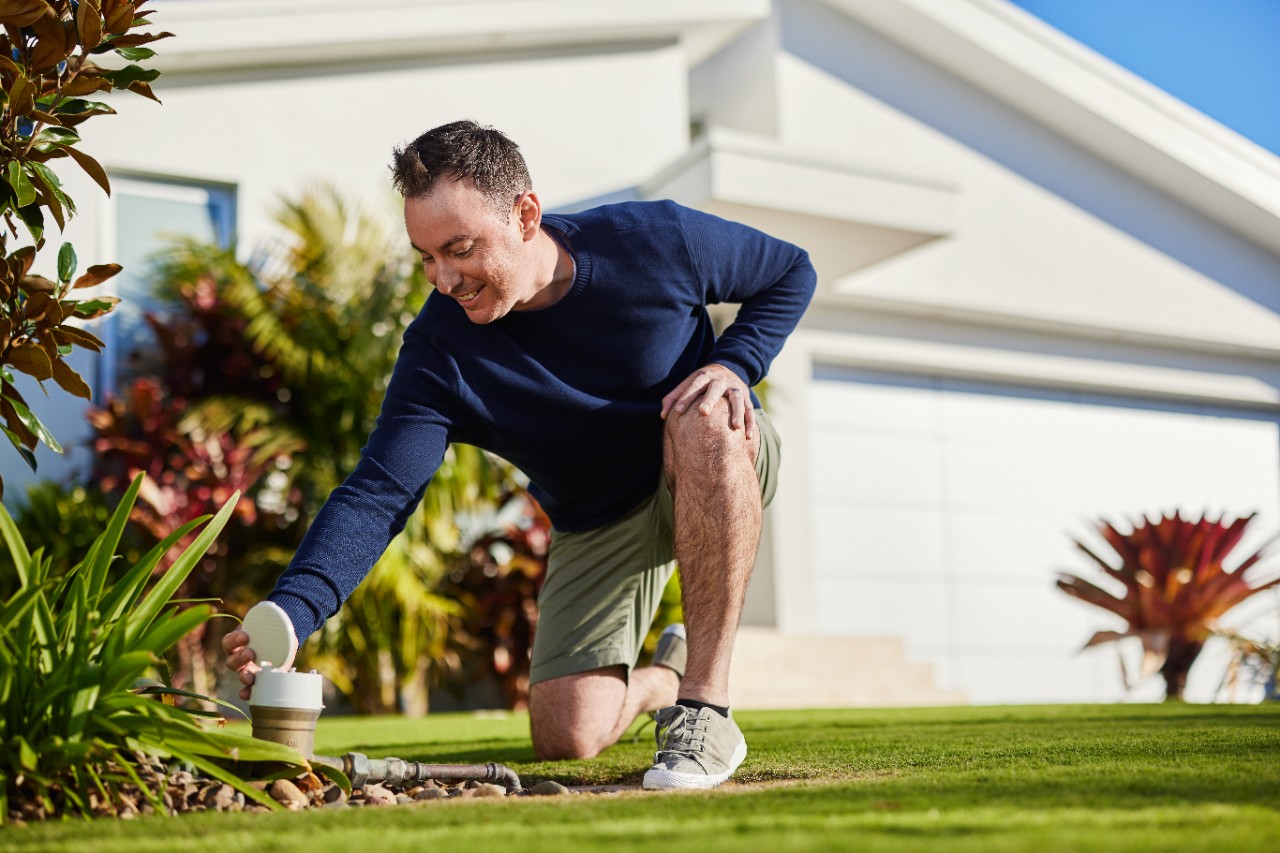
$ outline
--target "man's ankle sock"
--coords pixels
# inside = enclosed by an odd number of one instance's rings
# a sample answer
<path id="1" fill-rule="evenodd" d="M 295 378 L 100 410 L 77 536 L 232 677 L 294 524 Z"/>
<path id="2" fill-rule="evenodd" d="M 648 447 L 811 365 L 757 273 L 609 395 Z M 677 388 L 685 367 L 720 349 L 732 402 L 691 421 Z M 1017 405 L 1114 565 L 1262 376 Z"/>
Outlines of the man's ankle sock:
<path id="1" fill-rule="evenodd" d="M 695 700 L 682 698 L 678 698 L 676 704 L 694 710 L 705 708 L 712 710 L 721 716 L 726 718 L 730 715 L 728 706 L 720 706 Z"/>

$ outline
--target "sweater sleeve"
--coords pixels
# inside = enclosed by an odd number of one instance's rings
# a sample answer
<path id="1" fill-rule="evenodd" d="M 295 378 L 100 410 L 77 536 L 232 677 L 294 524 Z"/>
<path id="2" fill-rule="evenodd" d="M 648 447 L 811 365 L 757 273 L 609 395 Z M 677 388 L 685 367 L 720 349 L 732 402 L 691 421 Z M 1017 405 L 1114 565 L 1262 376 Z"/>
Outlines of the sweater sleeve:
<path id="1" fill-rule="evenodd" d="M 441 379 L 442 371 L 431 369 L 434 353 L 428 342 L 416 337 L 405 337 L 379 416 L 355 470 L 330 494 L 305 535 L 299 549 L 267 599 L 281 606 L 289 615 L 300 643 L 331 617 L 365 577 L 417 507 L 428 484 L 440 466 L 449 440 L 451 420 L 446 414 L 447 387 Z"/>
<path id="2" fill-rule="evenodd" d="M 725 365 L 752 387 L 760 381 L 807 308 L 816 286 L 816 273 L 805 250 L 741 224 L 682 207 L 681 223 L 693 265 L 704 287 L 706 304 L 737 303 L 741 306 L 736 318 L 715 343 L 709 362 Z"/>

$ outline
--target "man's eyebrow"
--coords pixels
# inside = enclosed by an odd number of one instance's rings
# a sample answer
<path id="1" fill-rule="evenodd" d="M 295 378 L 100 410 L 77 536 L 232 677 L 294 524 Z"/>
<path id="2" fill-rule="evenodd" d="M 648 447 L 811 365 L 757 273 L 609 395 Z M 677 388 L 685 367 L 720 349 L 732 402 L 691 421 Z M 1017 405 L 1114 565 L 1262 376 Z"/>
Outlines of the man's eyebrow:
<path id="1" fill-rule="evenodd" d="M 472 239 L 470 235 L 464 234 L 459 234 L 451 238 L 440 246 L 441 251 L 446 250 L 455 243 L 465 240 Z M 410 244 L 413 249 L 422 254 L 430 254 L 429 250 L 423 249 L 410 239 Z"/>

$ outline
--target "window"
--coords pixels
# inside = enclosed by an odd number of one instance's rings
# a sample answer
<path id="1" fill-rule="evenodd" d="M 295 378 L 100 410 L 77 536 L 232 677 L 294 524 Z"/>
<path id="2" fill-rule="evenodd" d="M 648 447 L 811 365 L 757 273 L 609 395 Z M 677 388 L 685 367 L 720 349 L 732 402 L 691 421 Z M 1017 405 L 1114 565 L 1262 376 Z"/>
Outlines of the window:
<path id="1" fill-rule="evenodd" d="M 144 319 L 145 313 L 158 307 L 151 288 L 151 257 L 175 238 L 188 237 L 229 246 L 235 230 L 235 189 L 230 186 L 162 179 L 112 176 L 112 217 L 105 242 L 109 256 L 125 268 L 114 282 L 122 303 L 105 319 L 101 330 L 106 346 L 99 363 L 98 395 L 116 391 L 134 355 L 154 348 L 154 338 Z"/>

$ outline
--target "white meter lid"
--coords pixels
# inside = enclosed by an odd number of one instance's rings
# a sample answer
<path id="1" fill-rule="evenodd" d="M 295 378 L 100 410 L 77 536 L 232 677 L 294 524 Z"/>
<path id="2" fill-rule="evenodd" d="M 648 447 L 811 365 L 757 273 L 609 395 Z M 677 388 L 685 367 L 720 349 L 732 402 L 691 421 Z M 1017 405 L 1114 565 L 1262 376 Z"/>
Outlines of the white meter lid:
<path id="1" fill-rule="evenodd" d="M 249 646 L 255 651 L 257 665 L 271 664 L 276 670 L 287 670 L 292 667 L 298 648 L 298 643 L 291 620 L 286 612 L 274 602 L 264 601 L 255 605 L 247 612 L 241 628 L 250 636 Z"/>

